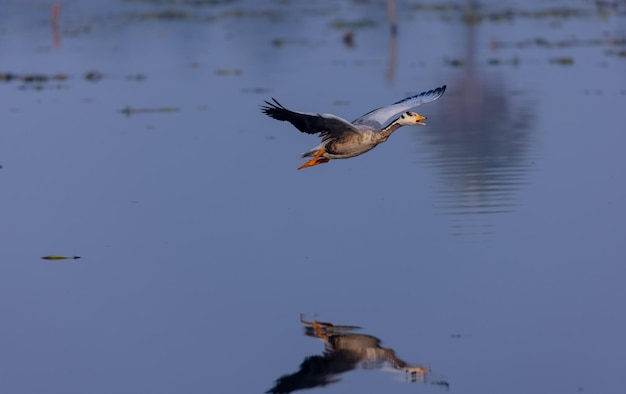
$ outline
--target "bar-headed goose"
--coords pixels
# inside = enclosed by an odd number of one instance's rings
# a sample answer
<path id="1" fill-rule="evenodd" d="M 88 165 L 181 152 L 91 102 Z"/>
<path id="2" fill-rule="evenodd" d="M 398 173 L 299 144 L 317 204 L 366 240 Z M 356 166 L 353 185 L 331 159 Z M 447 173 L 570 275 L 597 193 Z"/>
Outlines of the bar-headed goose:
<path id="1" fill-rule="evenodd" d="M 273 98 L 273 103 L 266 101 L 266 105 L 261 107 L 262 111 L 267 115 L 275 119 L 289 122 L 302 132 L 310 134 L 319 134 L 322 139 L 322 143 L 309 151 L 302 154 L 302 157 L 312 157 L 312 159 L 302 165 L 298 169 L 325 163 L 332 159 L 343 159 L 358 156 L 372 149 L 381 143 L 385 142 L 394 131 L 403 126 L 414 125 L 427 125 L 421 121 L 426 119 L 426 117 L 408 110 L 437 99 L 442 96 L 446 89 L 445 84 L 444 86 L 403 99 L 391 105 L 373 110 L 351 122 L 331 114 L 319 114 L 291 111 L 282 106 L 277 100 Z M 382 127 L 390 118 L 400 113 L 400 116 L 387 125 Z"/>

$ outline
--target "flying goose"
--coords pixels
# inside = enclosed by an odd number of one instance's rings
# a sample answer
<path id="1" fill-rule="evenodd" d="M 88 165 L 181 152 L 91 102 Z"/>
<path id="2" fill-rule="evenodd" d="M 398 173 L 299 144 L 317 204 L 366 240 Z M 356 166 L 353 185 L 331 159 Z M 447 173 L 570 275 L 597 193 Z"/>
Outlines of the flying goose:
<path id="1" fill-rule="evenodd" d="M 309 167 L 328 162 L 332 159 L 343 159 L 358 156 L 372 149 L 381 143 L 385 142 L 394 131 L 403 126 L 412 125 L 427 125 L 421 121 L 427 118 L 414 112 L 409 112 L 410 109 L 435 100 L 442 96 L 446 89 L 445 84 L 444 86 L 403 99 L 391 105 L 375 109 L 358 118 L 351 123 L 340 117 L 330 114 L 319 114 L 299 112 L 288 110 L 272 97 L 273 103 L 265 101 L 266 105 L 260 107 L 262 112 L 275 119 L 289 122 L 302 132 L 309 134 L 319 134 L 322 139 L 322 143 L 309 151 L 302 154 L 302 157 L 313 157 L 309 161 L 301 165 L 298 169 Z M 399 117 L 384 127 L 383 126 L 390 118 L 401 113 Z"/>

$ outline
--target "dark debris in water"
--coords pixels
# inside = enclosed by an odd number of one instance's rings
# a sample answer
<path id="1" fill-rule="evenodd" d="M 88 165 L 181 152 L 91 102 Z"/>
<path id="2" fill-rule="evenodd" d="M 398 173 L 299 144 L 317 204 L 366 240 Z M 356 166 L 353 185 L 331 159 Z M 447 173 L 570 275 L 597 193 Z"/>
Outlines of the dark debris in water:
<path id="1" fill-rule="evenodd" d="M 342 40 L 345 46 L 349 48 L 353 48 L 355 47 L 354 32 L 353 30 L 347 30 L 343 35 Z"/>

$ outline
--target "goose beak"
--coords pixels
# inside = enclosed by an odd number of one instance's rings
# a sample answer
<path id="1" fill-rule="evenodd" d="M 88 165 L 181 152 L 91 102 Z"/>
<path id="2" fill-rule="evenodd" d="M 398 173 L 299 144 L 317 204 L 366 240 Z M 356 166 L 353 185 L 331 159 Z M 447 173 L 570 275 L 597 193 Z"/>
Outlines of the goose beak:
<path id="1" fill-rule="evenodd" d="M 427 119 L 426 117 L 421 115 L 417 115 L 416 119 L 417 119 L 416 123 L 417 125 L 426 126 L 426 123 L 425 123 L 421 121 Z"/>

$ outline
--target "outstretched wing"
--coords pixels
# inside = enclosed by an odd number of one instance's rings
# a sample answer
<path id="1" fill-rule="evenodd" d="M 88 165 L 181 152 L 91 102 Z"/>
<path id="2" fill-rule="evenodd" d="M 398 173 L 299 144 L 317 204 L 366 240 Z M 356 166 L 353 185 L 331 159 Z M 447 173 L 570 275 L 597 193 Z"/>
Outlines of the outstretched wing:
<path id="1" fill-rule="evenodd" d="M 403 99 L 391 105 L 379 108 L 371 111 L 355 120 L 353 124 L 358 124 L 375 123 L 381 126 L 388 120 L 395 115 L 421 105 L 435 100 L 442 96 L 446 89 L 446 84 L 444 86 Z"/>
<path id="2" fill-rule="evenodd" d="M 333 138 L 338 138 L 350 133 L 358 133 L 357 129 L 350 123 L 344 119 L 331 114 L 317 114 L 298 112 L 289 110 L 282 106 L 276 99 L 272 98 L 274 104 L 265 100 L 266 105 L 261 107 L 262 112 L 275 119 L 282 121 L 288 121 L 303 133 L 311 134 L 315 134 L 319 133 L 323 140 L 327 140 Z"/>

